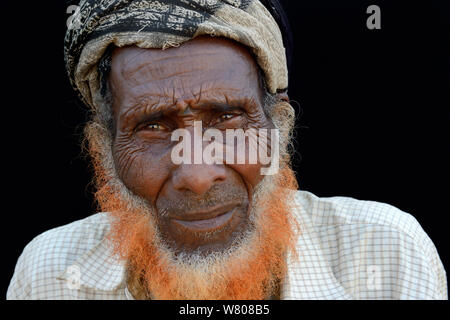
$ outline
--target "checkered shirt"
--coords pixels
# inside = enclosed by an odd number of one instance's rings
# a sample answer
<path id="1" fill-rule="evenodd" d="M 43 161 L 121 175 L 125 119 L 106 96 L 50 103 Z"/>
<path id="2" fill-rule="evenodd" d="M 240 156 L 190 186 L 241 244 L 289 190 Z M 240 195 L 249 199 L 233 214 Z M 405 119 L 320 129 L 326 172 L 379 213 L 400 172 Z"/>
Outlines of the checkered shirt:
<path id="1" fill-rule="evenodd" d="M 288 257 L 288 271 L 281 287 L 281 299 L 447 299 L 447 283 L 445 270 L 434 245 L 417 221 L 412 216 L 386 204 L 370 201 L 362 201 L 346 197 L 320 198 L 306 191 L 297 191 L 296 200 L 299 205 L 296 214 L 301 230 L 297 245 L 298 258 Z M 33 239 L 25 248 L 18 260 L 7 294 L 7 299 L 134 299 L 127 289 L 124 264 L 114 258 L 105 236 L 109 229 L 107 213 L 98 213 L 83 219 L 45 232 Z"/>

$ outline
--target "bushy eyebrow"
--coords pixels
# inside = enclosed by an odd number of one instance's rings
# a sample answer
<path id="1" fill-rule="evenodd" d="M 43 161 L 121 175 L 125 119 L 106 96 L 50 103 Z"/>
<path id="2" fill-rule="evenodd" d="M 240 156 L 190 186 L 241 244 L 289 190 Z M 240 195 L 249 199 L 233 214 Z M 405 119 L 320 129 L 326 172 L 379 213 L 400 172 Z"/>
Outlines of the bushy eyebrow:
<path id="1" fill-rule="evenodd" d="M 174 105 L 167 106 L 167 105 L 156 105 L 151 106 L 144 104 L 138 104 L 128 112 L 125 113 L 121 116 L 128 117 L 132 114 L 136 114 L 145 115 L 146 118 L 150 118 L 152 119 L 162 117 L 162 116 L 179 112 L 178 108 Z M 188 106 L 194 110 L 202 109 L 206 111 L 223 112 L 231 112 L 239 110 L 243 111 L 245 106 L 238 104 L 234 105 L 234 106 L 226 103 L 222 103 L 215 101 L 204 101 L 200 103 L 195 103 Z"/>
<path id="2" fill-rule="evenodd" d="M 163 117 L 166 111 L 164 105 L 160 105 L 154 104 L 151 105 L 143 101 L 133 106 L 128 108 L 125 112 L 120 115 L 122 122 L 122 127 L 126 128 L 127 127 L 133 126 L 143 121 L 154 121 L 158 120 Z"/>
<path id="3" fill-rule="evenodd" d="M 222 112 L 231 112 L 239 110 L 243 111 L 243 106 L 233 106 L 228 104 L 215 102 L 201 102 L 203 103 L 196 104 L 191 107 L 196 108 L 208 109 L 212 111 L 224 113 Z"/>
<path id="4" fill-rule="evenodd" d="M 142 122 L 157 121 L 166 116 L 173 115 L 178 113 L 181 111 L 174 105 L 161 104 L 155 103 L 150 105 L 144 100 L 130 108 L 120 116 L 123 122 L 122 127 L 133 127 L 137 124 Z M 231 103 L 219 102 L 217 100 L 211 101 L 203 101 L 199 103 L 194 103 L 188 107 L 192 109 L 201 109 L 205 111 L 220 113 L 241 111 L 246 113 L 246 109 L 245 107 L 246 103 L 245 99 L 239 99 Z"/>

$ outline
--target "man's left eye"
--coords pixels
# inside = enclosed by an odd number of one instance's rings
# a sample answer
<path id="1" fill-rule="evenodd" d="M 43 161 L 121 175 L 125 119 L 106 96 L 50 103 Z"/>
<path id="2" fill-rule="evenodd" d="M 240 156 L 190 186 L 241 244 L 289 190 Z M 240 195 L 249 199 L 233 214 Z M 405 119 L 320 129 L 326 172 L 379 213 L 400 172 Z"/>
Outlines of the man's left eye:
<path id="1" fill-rule="evenodd" d="M 221 120 L 223 121 L 231 119 L 237 115 L 234 114 L 229 113 L 225 114 L 222 114 L 220 117 Z"/>
<path id="2" fill-rule="evenodd" d="M 144 126 L 143 127 L 142 129 L 150 131 L 164 131 L 166 130 L 165 126 L 162 125 L 158 123 L 149 123 Z"/>

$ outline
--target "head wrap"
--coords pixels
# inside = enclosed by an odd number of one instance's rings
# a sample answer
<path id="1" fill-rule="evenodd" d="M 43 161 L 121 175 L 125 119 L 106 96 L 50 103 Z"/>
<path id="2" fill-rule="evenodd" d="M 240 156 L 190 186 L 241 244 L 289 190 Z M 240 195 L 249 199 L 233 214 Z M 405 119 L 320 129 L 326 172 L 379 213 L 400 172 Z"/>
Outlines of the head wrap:
<path id="1" fill-rule="evenodd" d="M 81 0 L 76 23 L 67 30 L 64 46 L 65 62 L 71 84 L 87 105 L 96 109 L 96 100 L 101 87 L 98 72 L 98 63 L 110 44 L 119 47 L 133 45 L 143 48 L 166 48 L 178 46 L 184 42 L 201 35 L 220 36 L 234 40 L 248 47 L 254 55 L 258 64 L 264 73 L 267 86 L 270 93 L 287 89 L 288 79 L 285 50 L 280 30 L 274 18 L 259 0 L 116 0 Z"/>

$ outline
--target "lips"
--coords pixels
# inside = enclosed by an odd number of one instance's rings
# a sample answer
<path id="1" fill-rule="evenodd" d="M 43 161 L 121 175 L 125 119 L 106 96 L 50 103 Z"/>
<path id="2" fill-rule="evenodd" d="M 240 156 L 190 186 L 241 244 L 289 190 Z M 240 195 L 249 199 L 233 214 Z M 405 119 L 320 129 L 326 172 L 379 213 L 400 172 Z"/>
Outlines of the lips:
<path id="1" fill-rule="evenodd" d="M 234 212 L 236 211 L 236 204 L 229 204 L 231 205 L 222 206 L 219 208 L 207 211 L 198 212 L 194 212 L 186 214 L 182 217 L 177 217 L 172 219 L 173 222 L 183 227 L 191 230 L 197 232 L 210 232 L 221 228 L 225 226 L 232 220 Z"/>

